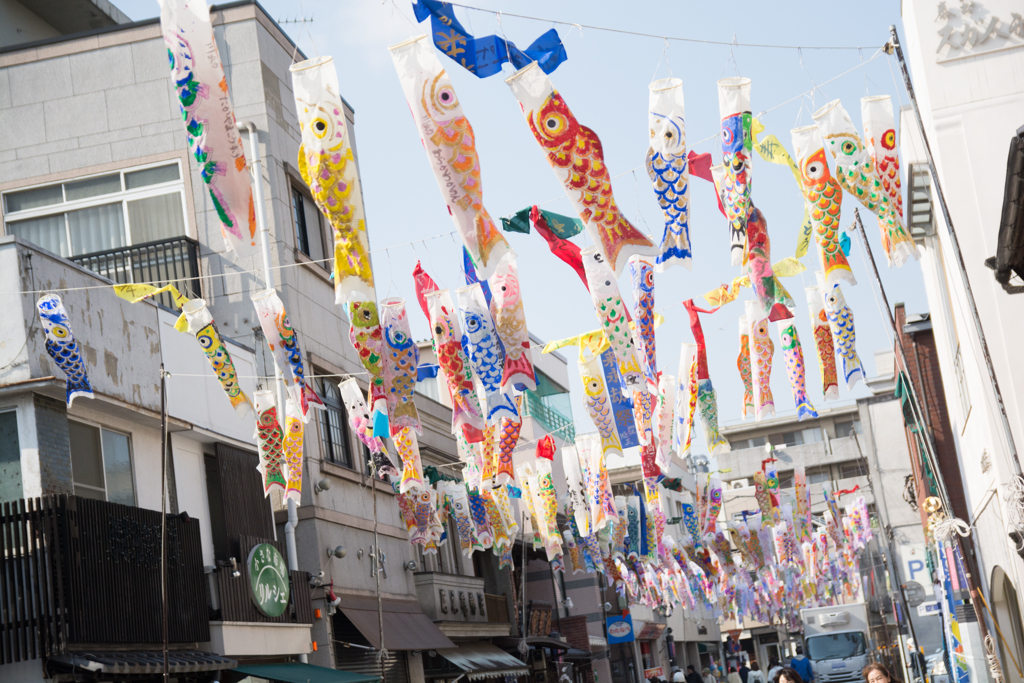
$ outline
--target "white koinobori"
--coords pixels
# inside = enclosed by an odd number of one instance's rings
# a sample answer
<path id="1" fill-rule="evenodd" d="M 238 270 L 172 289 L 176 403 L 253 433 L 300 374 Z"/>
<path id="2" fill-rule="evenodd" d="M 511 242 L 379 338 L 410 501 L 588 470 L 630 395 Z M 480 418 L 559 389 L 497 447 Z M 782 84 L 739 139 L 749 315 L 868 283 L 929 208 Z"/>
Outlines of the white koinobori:
<path id="1" fill-rule="evenodd" d="M 578 454 L 575 446 L 566 446 L 561 449 L 561 456 L 569 501 L 572 505 L 574 518 L 581 538 L 590 535 L 590 512 L 587 500 L 586 486 L 583 477 Z"/>
<path id="2" fill-rule="evenodd" d="M 647 154 L 646 167 L 665 219 L 664 231 L 654 269 L 662 273 L 672 265 L 678 264 L 690 269 L 692 253 L 689 232 L 689 172 L 686 145 L 682 80 L 677 78 L 655 80 L 650 84 L 649 109 L 650 147 Z"/>
<path id="3" fill-rule="evenodd" d="M 477 152 L 473 128 L 465 116 L 450 79 L 437 58 L 433 44 L 424 35 L 389 47 L 406 100 L 410 108 L 430 165 L 458 232 L 473 261 L 480 279 L 489 279 L 504 256 L 513 251 L 483 205 L 480 162 Z"/>
<path id="4" fill-rule="evenodd" d="M 256 252 L 256 223 L 249 172 L 228 91 L 224 71 L 215 40 L 208 7 L 205 0 L 159 0 L 161 28 L 168 51 L 172 78 L 182 113 L 190 148 L 208 190 L 221 226 L 226 248 L 240 258 L 251 256 Z"/>

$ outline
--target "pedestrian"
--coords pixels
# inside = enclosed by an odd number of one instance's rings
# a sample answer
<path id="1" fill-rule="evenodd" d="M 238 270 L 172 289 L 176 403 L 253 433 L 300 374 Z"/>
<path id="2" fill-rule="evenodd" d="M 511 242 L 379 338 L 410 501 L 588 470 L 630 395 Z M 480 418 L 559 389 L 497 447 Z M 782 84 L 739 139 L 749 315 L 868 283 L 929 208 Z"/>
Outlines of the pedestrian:
<path id="1" fill-rule="evenodd" d="M 686 683 L 686 677 L 681 669 L 674 667 L 671 679 L 672 683 Z"/>
<path id="2" fill-rule="evenodd" d="M 764 674 L 760 671 L 760 667 L 756 660 L 750 663 L 750 670 L 747 679 L 747 683 L 765 683 Z"/>
<path id="3" fill-rule="evenodd" d="M 894 678 L 889 671 L 883 664 L 877 663 L 870 663 L 862 670 L 862 675 L 866 683 L 900 683 L 898 679 Z"/>
<path id="4" fill-rule="evenodd" d="M 727 676 L 726 683 L 742 683 L 739 673 L 737 671 L 735 666 L 729 666 L 729 672 Z"/>
<path id="5" fill-rule="evenodd" d="M 712 674 L 710 668 L 704 667 L 702 671 L 703 679 L 703 683 L 717 683 L 716 678 Z"/>
<path id="6" fill-rule="evenodd" d="M 742 661 L 738 671 L 742 683 L 748 683 L 748 676 L 750 672 L 750 669 L 745 661 Z"/>
<path id="7" fill-rule="evenodd" d="M 690 664 L 687 668 L 687 672 L 685 676 L 685 683 L 704 683 L 704 682 L 700 674 L 698 674 L 694 666 Z"/>
<path id="8" fill-rule="evenodd" d="M 772 656 L 769 661 L 769 667 L 767 676 L 768 678 L 768 683 L 774 683 L 778 674 L 783 668 L 778 659 Z"/>
<path id="9" fill-rule="evenodd" d="M 790 667 L 798 673 L 803 683 L 811 683 L 814 679 L 814 673 L 809 659 L 804 656 L 802 646 L 796 646 L 796 653 L 797 656 L 791 659 Z"/>
<path id="10" fill-rule="evenodd" d="M 778 674 L 775 683 L 801 683 L 803 679 L 797 671 L 790 667 L 783 667 Z"/>

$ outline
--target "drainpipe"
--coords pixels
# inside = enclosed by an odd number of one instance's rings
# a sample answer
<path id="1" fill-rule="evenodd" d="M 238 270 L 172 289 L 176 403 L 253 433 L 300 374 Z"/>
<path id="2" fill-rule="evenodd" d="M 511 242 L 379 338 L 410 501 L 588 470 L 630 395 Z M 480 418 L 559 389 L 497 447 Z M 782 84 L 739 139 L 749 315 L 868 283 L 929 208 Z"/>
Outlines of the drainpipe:
<path id="1" fill-rule="evenodd" d="M 238 129 L 248 131 L 251 164 L 250 169 L 254 190 L 254 200 L 257 225 L 260 235 L 260 241 L 264 270 L 264 277 L 267 291 L 275 289 L 274 271 L 271 267 L 270 246 L 270 232 L 265 219 L 265 209 L 262 178 L 262 166 L 257 129 L 251 120 L 236 123 Z M 296 502 L 287 496 L 287 521 L 285 525 L 285 534 L 287 562 L 290 571 L 298 570 L 295 530 L 298 522 Z M 280 424 L 283 430 L 286 411 L 285 386 L 281 370 L 275 363 L 275 379 L 277 398 L 277 410 Z M 301 662 L 308 662 L 308 656 L 302 653 L 299 657 Z"/>

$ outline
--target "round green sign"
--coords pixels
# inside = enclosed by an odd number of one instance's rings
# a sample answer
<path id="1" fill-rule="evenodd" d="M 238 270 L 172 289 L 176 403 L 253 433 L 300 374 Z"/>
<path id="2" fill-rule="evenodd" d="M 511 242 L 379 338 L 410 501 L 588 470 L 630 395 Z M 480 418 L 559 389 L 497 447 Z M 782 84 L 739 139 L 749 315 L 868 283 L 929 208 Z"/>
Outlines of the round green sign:
<path id="1" fill-rule="evenodd" d="M 289 576 L 284 558 L 273 545 L 262 543 L 251 548 L 246 564 L 249 578 L 249 590 L 250 596 L 260 612 L 270 617 L 277 617 L 283 614 L 288 605 L 290 594 Z"/>

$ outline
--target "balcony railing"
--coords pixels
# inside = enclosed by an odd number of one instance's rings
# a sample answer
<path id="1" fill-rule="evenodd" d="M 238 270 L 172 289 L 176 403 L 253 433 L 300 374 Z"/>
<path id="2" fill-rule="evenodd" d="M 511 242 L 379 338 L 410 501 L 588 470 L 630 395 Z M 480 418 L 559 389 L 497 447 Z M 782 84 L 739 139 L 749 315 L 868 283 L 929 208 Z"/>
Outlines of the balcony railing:
<path id="1" fill-rule="evenodd" d="M 161 597 L 161 517 L 159 512 L 73 496 L 59 495 L 4 503 L 0 511 L 0 665 L 64 653 L 76 645 L 119 645 L 160 643 L 162 638 Z M 170 514 L 167 518 L 167 567 L 169 643 L 194 643 L 210 640 L 199 524 Z"/>
<path id="2" fill-rule="evenodd" d="M 136 283 L 169 283 L 174 285 L 180 293 L 189 298 L 201 298 L 199 259 L 199 243 L 187 237 L 174 238 L 71 257 L 70 260 L 90 270 L 119 284 Z M 156 302 L 168 308 L 173 308 L 171 294 L 165 293 L 153 298 Z"/>
<path id="3" fill-rule="evenodd" d="M 533 417 L 550 432 L 555 434 L 565 441 L 570 442 L 575 442 L 575 428 L 572 421 L 554 409 L 545 404 L 542 399 L 530 390 L 524 392 L 525 399 L 523 406 L 524 414 Z"/>

